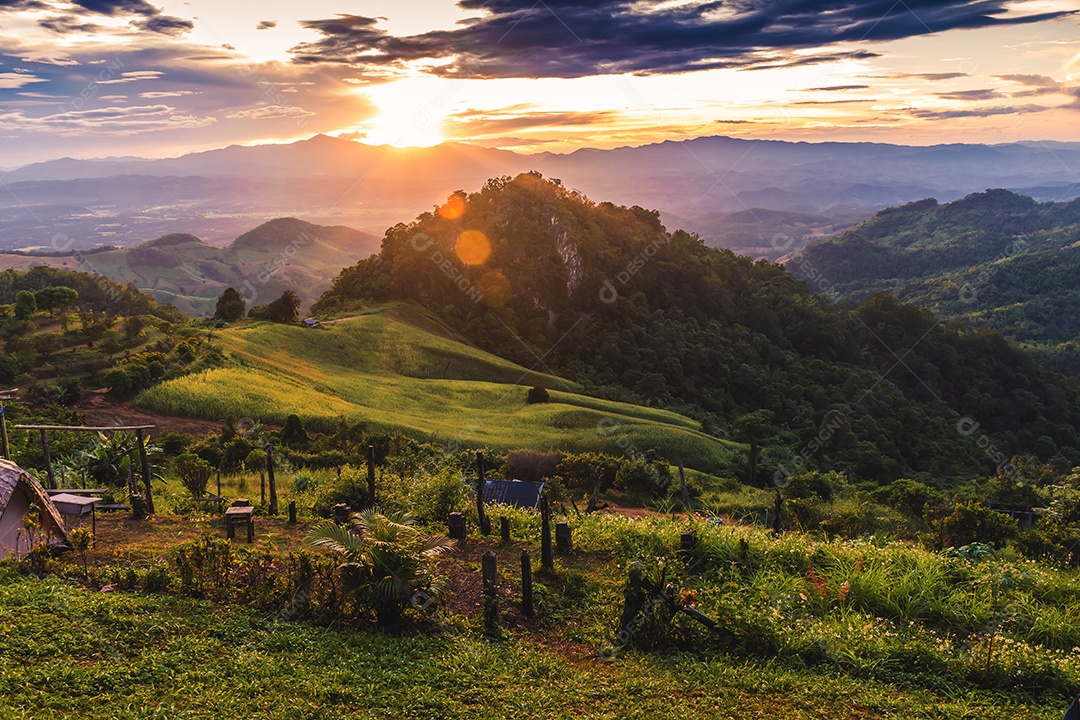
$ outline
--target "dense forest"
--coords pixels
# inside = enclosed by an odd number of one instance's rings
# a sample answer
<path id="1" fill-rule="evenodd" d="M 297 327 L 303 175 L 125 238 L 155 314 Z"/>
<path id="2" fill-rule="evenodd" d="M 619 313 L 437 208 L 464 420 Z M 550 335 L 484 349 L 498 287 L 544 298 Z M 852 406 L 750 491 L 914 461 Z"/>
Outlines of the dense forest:
<path id="1" fill-rule="evenodd" d="M 426 306 L 477 346 L 528 366 L 582 381 L 594 394 L 677 409 L 700 418 L 709 431 L 751 444 L 746 475 L 756 481 L 803 468 L 835 469 L 878 482 L 912 476 L 934 481 L 996 472 L 1014 455 L 1029 454 L 1070 467 L 1080 463 L 1076 426 L 1080 418 L 1080 396 L 1076 382 L 1044 369 L 995 330 L 971 330 L 883 294 L 874 294 L 856 307 L 828 302 L 778 265 L 710 248 L 692 233 L 666 231 L 655 211 L 593 202 L 557 182 L 531 173 L 489 181 L 479 193 L 456 193 L 445 205 L 387 230 L 380 253 L 344 270 L 314 309 L 319 312 L 340 311 L 372 300 L 409 299 Z"/>
<path id="2" fill-rule="evenodd" d="M 989 190 L 942 206 L 931 199 L 889 209 L 848 230 L 811 245 L 788 260 L 788 268 L 798 276 L 823 278 L 838 292 L 856 302 L 883 291 L 977 327 L 993 327 L 1025 347 L 1046 366 L 1073 375 L 1080 374 L 1080 348 L 1075 339 L 1080 330 L 1080 290 L 1074 281 L 1080 270 L 1080 200 L 1064 203 L 1041 203 L 1005 190 Z"/>

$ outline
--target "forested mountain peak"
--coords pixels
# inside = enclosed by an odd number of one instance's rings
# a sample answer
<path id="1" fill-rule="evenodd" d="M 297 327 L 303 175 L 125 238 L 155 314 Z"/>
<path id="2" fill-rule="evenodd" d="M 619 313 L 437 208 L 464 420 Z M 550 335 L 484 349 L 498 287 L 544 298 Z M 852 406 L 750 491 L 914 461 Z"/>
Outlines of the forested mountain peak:
<path id="1" fill-rule="evenodd" d="M 973 332 L 942 322 L 930 313 L 880 294 L 855 309 L 827 302 L 779 266 L 707 247 L 694 234 L 665 230 L 656 211 L 592 201 L 555 181 L 530 173 L 490 181 L 477 193 L 457 193 L 444 205 L 386 231 L 380 254 L 345 269 L 315 307 L 317 311 L 343 310 L 370 300 L 411 300 L 431 310 L 476 345 L 530 367 L 571 377 L 600 395 L 675 408 L 702 419 L 709 430 L 746 440 L 748 434 L 786 448 L 747 472 L 759 481 L 776 469 L 809 466 L 843 469 L 857 476 L 883 480 L 904 475 L 953 476 L 993 471 L 995 462 L 957 424 L 971 417 L 1005 458 L 1021 451 L 1079 461 L 1075 425 L 1080 419 L 1080 396 L 1074 383 L 1040 368 L 995 332 Z"/>

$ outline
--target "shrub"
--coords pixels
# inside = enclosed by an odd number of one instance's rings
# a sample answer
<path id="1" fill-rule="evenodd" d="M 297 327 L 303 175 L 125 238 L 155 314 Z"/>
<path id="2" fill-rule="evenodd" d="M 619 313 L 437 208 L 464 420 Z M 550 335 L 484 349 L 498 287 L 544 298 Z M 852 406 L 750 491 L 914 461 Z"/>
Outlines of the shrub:
<path id="1" fill-rule="evenodd" d="M 347 527 L 327 522 L 316 527 L 307 538 L 310 544 L 332 550 L 341 556 L 340 581 L 344 594 L 355 599 L 360 606 L 373 612 L 379 625 L 393 625 L 402 621 L 404 611 L 419 597 L 426 599 L 437 597 L 442 591 L 441 579 L 435 573 L 434 559 L 453 545 L 450 539 L 440 535 L 424 535 L 415 528 L 413 517 L 403 513 L 384 514 L 375 509 L 356 515 Z"/>
<path id="2" fill-rule="evenodd" d="M 931 527 L 937 532 L 943 545 L 960 546 L 976 543 L 986 543 L 1000 548 L 1017 534 L 1017 522 L 1006 514 L 996 512 L 981 504 L 975 503 L 957 504 L 950 514 L 931 523 Z"/>
<path id="3" fill-rule="evenodd" d="M 301 471 L 294 476 L 293 481 L 294 488 L 297 493 L 304 493 L 313 490 L 317 487 L 317 481 L 309 472 Z"/>
<path id="4" fill-rule="evenodd" d="M 539 386 L 535 386 L 528 391 L 526 399 L 527 404 L 545 403 L 550 402 L 550 395 L 547 389 Z"/>
<path id="5" fill-rule="evenodd" d="M 301 449 L 307 446 L 310 440 L 299 417 L 295 414 L 291 414 L 286 419 L 279 436 L 281 443 L 287 447 L 295 449 Z"/>
<path id="6" fill-rule="evenodd" d="M 191 494 L 195 498 L 202 498 L 205 494 L 207 485 L 214 469 L 210 464 L 200 457 L 192 453 L 184 453 L 174 459 L 174 468 L 183 485 Z"/>
<path id="7" fill-rule="evenodd" d="M 563 459 L 563 454 L 556 452 L 540 452 L 532 450 L 518 450 L 509 453 L 503 468 L 506 478 L 532 482 L 539 482 L 554 475 Z"/>
<path id="8" fill-rule="evenodd" d="M 312 500 L 312 512 L 321 517 L 330 517 L 334 505 L 341 503 L 347 504 L 352 508 L 364 508 L 368 504 L 367 481 L 366 470 L 356 467 L 346 467 L 341 470 L 340 476 L 336 480 L 323 484 L 318 487 Z"/>

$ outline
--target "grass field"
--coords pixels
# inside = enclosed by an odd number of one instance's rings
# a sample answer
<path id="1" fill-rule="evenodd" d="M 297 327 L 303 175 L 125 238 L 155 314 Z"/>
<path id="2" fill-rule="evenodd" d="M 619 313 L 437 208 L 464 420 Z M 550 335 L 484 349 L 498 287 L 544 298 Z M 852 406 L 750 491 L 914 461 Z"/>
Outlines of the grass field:
<path id="1" fill-rule="evenodd" d="M 701 433 L 698 422 L 671 412 L 582 396 L 577 386 L 559 378 L 524 368 L 455 340 L 443 326 L 409 305 L 388 305 L 318 330 L 265 323 L 230 328 L 216 333 L 214 341 L 232 359 L 232 365 L 166 382 L 139 395 L 137 403 L 161 412 L 218 420 L 230 415 L 280 423 L 293 412 L 314 427 L 330 427 L 340 415 L 367 423 L 370 429 L 399 429 L 417 438 L 506 450 L 524 448 L 606 452 L 623 456 L 655 450 L 663 457 L 706 472 L 713 470 L 739 446 Z M 529 405 L 524 401 L 529 386 L 549 387 L 552 402 Z"/>
<path id="2" fill-rule="evenodd" d="M 0 718 L 219 718 L 455 718 L 779 718 L 978 718 L 1058 720 L 1068 700 L 1068 691 L 1048 690 L 1047 681 L 1080 682 L 1074 646 L 1079 641 L 1077 574 L 998 557 L 975 565 L 904 543 L 838 542 L 792 534 L 777 539 L 762 531 L 694 522 L 708 562 L 681 582 L 701 593 L 698 607 L 738 639 L 734 644 L 699 638 L 687 652 L 625 653 L 606 661 L 597 653 L 615 633 L 627 561 L 672 561 L 687 518 L 632 519 L 613 515 L 571 516 L 576 550 L 557 559 L 555 573 L 537 573 L 538 618 L 527 622 L 513 608 L 520 589 L 512 561 L 523 547 L 535 552 L 540 528 L 536 515 L 498 508 L 510 516 L 515 540 L 510 546 L 474 539 L 441 567 L 454 578 L 443 609 L 408 629 L 383 634 L 357 622 L 329 628 L 290 618 L 277 607 L 246 607 L 235 583 L 225 583 L 211 599 L 132 591 L 89 589 L 54 576 L 39 580 L 0 567 Z M 216 522 L 171 516 L 138 522 L 110 515 L 99 522 L 99 546 L 90 559 L 95 573 L 109 578 L 111 568 L 144 568 L 169 556 L 178 541 L 206 531 L 221 536 Z M 479 616 L 479 555 L 490 548 L 499 555 L 504 634 L 499 640 L 485 638 Z M 238 573 L 258 555 L 297 546 L 305 528 L 260 517 L 254 554 L 237 544 Z M 60 574 L 81 575 L 77 559 L 69 556 Z M 769 651 L 757 645 L 770 637 L 775 644 Z M 839 598 L 842 579 L 851 589 Z"/>

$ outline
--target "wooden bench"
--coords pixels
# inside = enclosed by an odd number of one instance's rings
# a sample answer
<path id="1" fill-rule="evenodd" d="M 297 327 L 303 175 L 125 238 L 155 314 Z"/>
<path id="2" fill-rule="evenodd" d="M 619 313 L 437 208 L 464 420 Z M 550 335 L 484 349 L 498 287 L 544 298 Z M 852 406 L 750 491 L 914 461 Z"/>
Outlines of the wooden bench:
<path id="1" fill-rule="evenodd" d="M 235 538 L 235 529 L 237 525 L 246 525 L 247 533 L 247 541 L 249 544 L 253 543 L 254 537 L 254 508 L 250 506 L 234 506 L 225 509 L 225 521 L 227 538 L 231 540 Z"/>

